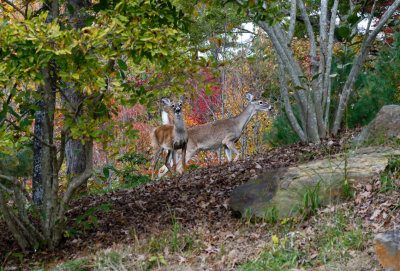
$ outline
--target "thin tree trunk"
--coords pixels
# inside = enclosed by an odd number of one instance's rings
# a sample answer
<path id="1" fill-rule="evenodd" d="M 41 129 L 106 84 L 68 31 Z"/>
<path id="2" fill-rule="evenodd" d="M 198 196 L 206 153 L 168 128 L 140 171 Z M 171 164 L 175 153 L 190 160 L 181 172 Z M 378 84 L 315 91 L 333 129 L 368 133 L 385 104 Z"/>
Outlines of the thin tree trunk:
<path id="1" fill-rule="evenodd" d="M 42 145 L 40 141 L 36 138 L 34 138 L 33 143 L 33 175 L 32 180 L 33 196 L 33 200 L 36 205 L 42 205 L 43 196 L 42 175 Z M 37 101 L 37 105 L 40 109 L 40 111 L 36 111 L 35 115 L 34 132 L 39 138 L 43 138 L 43 133 L 44 111 L 44 106 L 43 101 Z M 39 94 L 43 93 L 42 86 L 39 86 L 38 91 Z"/>

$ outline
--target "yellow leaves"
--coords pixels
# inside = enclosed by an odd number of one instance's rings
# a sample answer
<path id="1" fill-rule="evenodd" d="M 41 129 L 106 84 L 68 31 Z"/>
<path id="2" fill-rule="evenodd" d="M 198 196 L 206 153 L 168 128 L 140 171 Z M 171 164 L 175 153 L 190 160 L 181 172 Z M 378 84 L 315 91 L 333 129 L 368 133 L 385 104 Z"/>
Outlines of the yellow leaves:
<path id="1" fill-rule="evenodd" d="M 281 241 L 277 235 L 273 235 L 271 238 L 272 241 L 274 245 L 278 245 L 285 246 L 286 243 L 288 239 L 287 235 L 283 240 L 282 239 Z"/>
<path id="2" fill-rule="evenodd" d="M 279 238 L 275 235 L 274 234 L 271 238 L 273 243 L 275 244 L 279 244 Z"/>

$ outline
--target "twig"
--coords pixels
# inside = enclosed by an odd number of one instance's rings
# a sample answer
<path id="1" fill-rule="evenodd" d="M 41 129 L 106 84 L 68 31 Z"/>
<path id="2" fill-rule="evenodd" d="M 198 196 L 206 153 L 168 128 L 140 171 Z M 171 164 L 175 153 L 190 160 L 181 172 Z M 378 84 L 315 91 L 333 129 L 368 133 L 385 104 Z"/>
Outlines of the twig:
<path id="1" fill-rule="evenodd" d="M 6 264 L 9 258 L 13 253 L 16 249 L 16 247 L 14 247 L 7 255 L 4 260 L 1 266 L 1 270 L 4 270 Z"/>

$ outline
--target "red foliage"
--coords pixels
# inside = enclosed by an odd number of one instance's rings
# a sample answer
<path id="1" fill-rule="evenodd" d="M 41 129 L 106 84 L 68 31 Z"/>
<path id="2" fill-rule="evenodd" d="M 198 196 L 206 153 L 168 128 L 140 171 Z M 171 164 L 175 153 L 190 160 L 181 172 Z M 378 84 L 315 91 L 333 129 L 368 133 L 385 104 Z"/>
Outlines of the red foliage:
<path id="1" fill-rule="evenodd" d="M 200 72 L 204 79 L 204 84 L 214 84 L 209 87 L 212 92 L 212 95 L 207 95 L 209 91 L 206 91 L 204 87 L 199 88 L 201 82 L 195 81 L 190 82 L 197 90 L 197 94 L 191 102 L 192 104 L 192 109 L 190 114 L 187 114 L 187 118 L 191 125 L 196 125 L 205 123 L 209 121 L 212 116 L 212 112 L 218 112 L 221 105 L 220 94 L 221 96 L 221 88 L 219 83 L 219 79 L 214 76 L 210 71 L 204 69 Z"/>

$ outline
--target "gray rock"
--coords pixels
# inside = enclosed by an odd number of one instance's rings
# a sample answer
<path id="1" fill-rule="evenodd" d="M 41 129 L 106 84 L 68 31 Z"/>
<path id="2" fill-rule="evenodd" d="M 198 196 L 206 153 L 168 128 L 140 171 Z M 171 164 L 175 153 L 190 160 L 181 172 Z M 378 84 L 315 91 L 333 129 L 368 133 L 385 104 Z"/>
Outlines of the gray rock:
<path id="1" fill-rule="evenodd" d="M 279 218 L 291 216 L 297 213 L 304 205 L 304 194 L 311 191 L 318 195 L 321 205 L 327 204 L 343 195 L 343 186 L 346 171 L 348 182 L 360 182 L 377 177 L 387 167 L 390 155 L 400 155 L 400 151 L 389 148 L 377 147 L 369 147 L 359 149 L 350 153 L 338 155 L 331 159 L 318 160 L 292 167 L 271 170 L 267 171 L 255 179 L 249 181 L 249 182 L 234 189 L 230 198 L 230 205 L 233 210 L 241 213 L 242 215 L 247 212 L 258 217 L 263 217 L 272 209 L 276 209 Z"/>
<path id="2" fill-rule="evenodd" d="M 389 270 L 400 271 L 400 232 L 390 232 L 386 233 L 381 233 L 376 235 L 373 241 L 375 248 L 376 252 L 383 267 L 385 267 L 385 270 Z"/>
<path id="3" fill-rule="evenodd" d="M 375 138 L 384 137 L 398 137 L 400 134 L 400 105 L 387 105 L 382 107 L 375 118 L 363 130 L 357 137 L 353 139 L 352 144 L 355 146 L 359 147 L 363 145 L 365 141 L 371 140 Z"/>

